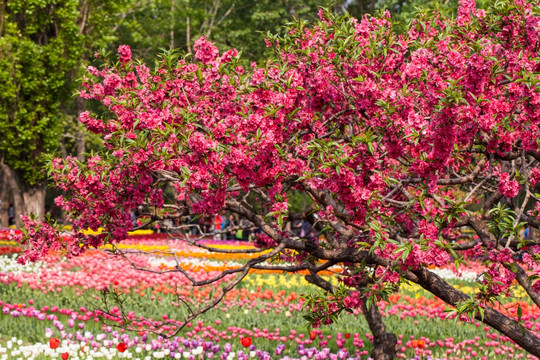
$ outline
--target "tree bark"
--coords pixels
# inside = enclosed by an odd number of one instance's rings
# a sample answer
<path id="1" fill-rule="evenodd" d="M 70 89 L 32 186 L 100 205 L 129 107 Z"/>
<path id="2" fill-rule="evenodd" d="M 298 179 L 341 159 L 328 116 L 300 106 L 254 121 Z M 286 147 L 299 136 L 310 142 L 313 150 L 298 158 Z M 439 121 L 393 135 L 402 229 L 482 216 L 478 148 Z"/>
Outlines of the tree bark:
<path id="1" fill-rule="evenodd" d="M 175 1 L 173 0 L 171 0 L 170 9 L 171 20 L 170 21 L 170 50 L 174 49 L 175 45 L 174 28 L 174 24 L 176 23 L 175 18 L 175 11 L 174 13 L 175 7 Z"/>
<path id="2" fill-rule="evenodd" d="M 362 300 L 362 312 L 374 337 L 371 357 L 375 360 L 393 360 L 396 356 L 397 338 L 395 334 L 387 332 L 385 325 L 378 306 L 376 302 L 372 303 L 368 309 L 365 296 Z M 308 282 L 317 286 L 329 292 L 334 292 L 334 286 L 329 282 L 325 280 L 316 274 L 312 273 L 313 274 L 305 276 L 305 278 Z"/>
<path id="3" fill-rule="evenodd" d="M 8 227 L 9 220 L 8 215 L 8 208 L 10 200 L 8 189 L 7 176 L 6 172 L 1 168 L 0 169 L 0 223 L 0 227 Z"/>
<path id="4" fill-rule="evenodd" d="M 75 134 L 76 144 L 76 155 L 79 161 L 84 162 L 86 157 L 85 158 L 86 150 L 86 133 L 81 127 L 77 127 L 78 129 Z M 78 122 L 78 118 L 85 108 L 85 99 L 79 96 L 75 100 L 76 121 Z"/>
<path id="5" fill-rule="evenodd" d="M 9 166 L 2 162 L 0 162 L 0 167 L 4 175 L 5 187 L 2 188 L 7 189 L 9 201 L 13 203 L 15 211 L 15 225 L 19 227 L 22 223 L 20 219 L 20 215 L 24 212 L 24 202 L 22 194 L 17 175 Z M 6 210 L 8 205 L 2 205 L 3 207 L 6 206 Z"/>
<path id="6" fill-rule="evenodd" d="M 529 353 L 540 358 L 540 338 L 525 328 L 518 325 L 516 321 L 489 307 L 484 307 L 484 319 L 478 313 L 475 318 L 490 326 L 511 339 Z M 424 268 L 413 271 L 417 278 L 409 278 L 450 305 L 455 306 L 461 301 L 465 300 L 469 297 L 453 287 L 437 275 Z"/>
<path id="7" fill-rule="evenodd" d="M 46 190 L 45 183 L 39 183 L 33 186 L 25 185 L 22 186 L 22 195 L 24 203 L 23 214 L 34 214 L 39 218 L 43 218 L 45 214 L 45 192 Z"/>
<path id="8" fill-rule="evenodd" d="M 371 331 L 374 337 L 373 344 L 373 348 L 370 356 L 375 360 L 391 360 L 395 358 L 396 354 L 397 338 L 395 334 L 387 332 L 378 306 L 375 301 L 367 308 L 366 299 L 362 300 L 362 310 Z"/>

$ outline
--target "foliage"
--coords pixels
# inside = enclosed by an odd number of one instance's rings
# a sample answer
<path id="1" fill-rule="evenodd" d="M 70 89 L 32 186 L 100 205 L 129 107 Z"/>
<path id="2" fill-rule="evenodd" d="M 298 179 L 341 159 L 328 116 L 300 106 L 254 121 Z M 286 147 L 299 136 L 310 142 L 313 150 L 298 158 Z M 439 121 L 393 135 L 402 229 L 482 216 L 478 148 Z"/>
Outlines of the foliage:
<path id="1" fill-rule="evenodd" d="M 202 36 L 212 40 L 219 49 L 224 50 L 234 46 L 244 54 L 245 61 L 262 59 L 265 48 L 262 33 L 269 31 L 273 33 L 281 32 L 284 25 L 291 21 L 296 17 L 312 17 L 316 12 L 318 6 L 329 5 L 327 0 L 293 1 L 271 1 L 267 0 L 254 2 L 247 0 L 204 0 L 200 1 L 178 0 L 155 0 L 144 2 L 126 12 L 125 16 L 118 29 L 119 40 L 123 44 L 129 44 L 136 55 L 147 60 L 154 60 L 162 49 L 175 48 L 185 52 L 193 52 L 193 42 Z"/>
<path id="2" fill-rule="evenodd" d="M 406 1 L 398 0 L 384 0 L 377 4 L 379 9 L 386 9 L 390 11 L 393 19 L 393 23 L 397 25 L 400 30 L 405 30 L 416 17 L 420 13 L 431 11 L 436 11 L 451 17 L 455 17 L 457 14 L 457 10 L 459 2 L 458 0 L 439 1 L 429 0 Z M 489 5 L 489 1 L 481 0 L 476 2 L 477 6 L 484 9 Z"/>
<path id="3" fill-rule="evenodd" d="M 88 0 L 79 2 L 77 9 L 77 16 L 76 23 L 78 34 L 78 41 L 79 53 L 76 59 L 76 64 L 67 75 L 61 108 L 58 114 L 58 120 L 63 129 L 62 144 L 64 153 L 75 154 L 78 138 L 83 135 L 88 136 L 90 145 L 100 144 L 93 134 L 84 134 L 84 128 L 78 121 L 78 116 L 84 109 L 84 102 L 73 94 L 80 85 L 80 78 L 84 73 L 86 66 L 94 60 L 94 54 L 101 49 L 106 48 L 112 43 L 118 42 L 118 27 L 122 25 L 122 19 L 126 12 L 136 4 L 134 0 Z M 86 104 L 90 107 L 95 104 Z M 71 47 L 75 44 L 67 44 Z"/>
<path id="4" fill-rule="evenodd" d="M 48 0 L 2 2 L 0 9 L 0 130 L 4 136 L 0 144 L 0 156 L 9 167 L 17 172 L 19 181 L 22 185 L 31 186 L 42 184 L 45 177 L 43 154 L 58 151 L 62 139 L 71 139 L 79 129 L 72 125 L 73 116 L 66 115 L 77 111 L 73 103 L 73 94 L 77 84 L 75 80 L 82 71 L 81 64 L 93 56 L 93 52 L 109 43 L 112 38 L 113 25 L 117 23 L 118 13 L 128 4 L 130 0 L 114 1 L 78 1 L 72 0 L 52 1 Z M 62 141 L 62 145 L 70 150 L 72 140 Z"/>
<path id="5" fill-rule="evenodd" d="M 0 17 L 0 111 L 0 131 L 3 135 L 3 140 L 0 144 L 0 153 L 11 168 L 19 172 L 23 181 L 32 186 L 43 179 L 43 160 L 39 158 L 42 152 L 51 152 L 57 147 L 61 129 L 56 118 L 61 100 L 65 97 L 66 73 L 74 69 L 81 54 L 81 43 L 76 25 L 78 1 L 71 0 L 59 1 L 20 1 L 3 2 Z"/>

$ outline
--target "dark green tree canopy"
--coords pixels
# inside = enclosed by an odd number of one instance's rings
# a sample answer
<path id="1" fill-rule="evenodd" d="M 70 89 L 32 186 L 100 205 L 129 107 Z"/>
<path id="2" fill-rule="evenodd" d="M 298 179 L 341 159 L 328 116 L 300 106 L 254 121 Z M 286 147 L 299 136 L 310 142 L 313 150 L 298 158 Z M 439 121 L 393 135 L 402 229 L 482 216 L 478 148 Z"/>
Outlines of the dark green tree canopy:
<path id="1" fill-rule="evenodd" d="M 0 143 L 0 154 L 4 159 L 5 163 L 18 173 L 22 181 L 30 185 L 37 184 L 43 177 L 40 153 L 53 151 L 57 146 L 61 129 L 57 120 L 57 114 L 62 98 L 66 96 L 66 74 L 74 69 L 78 63 L 82 51 L 81 40 L 77 24 L 79 1 L 73 0 L 56 1 L 50 0 L 35 1 L 19 0 L 3 3 L 0 15 L 0 127 L 3 139 Z"/>

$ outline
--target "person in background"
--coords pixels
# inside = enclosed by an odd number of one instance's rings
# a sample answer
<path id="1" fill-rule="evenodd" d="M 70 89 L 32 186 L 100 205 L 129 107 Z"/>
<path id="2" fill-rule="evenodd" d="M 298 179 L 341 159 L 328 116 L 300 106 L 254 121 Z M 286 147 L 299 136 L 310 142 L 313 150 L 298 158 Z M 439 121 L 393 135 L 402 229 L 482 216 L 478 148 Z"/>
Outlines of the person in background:
<path id="1" fill-rule="evenodd" d="M 200 218 L 198 217 L 194 217 L 190 222 L 191 225 L 190 232 L 191 235 L 196 236 L 200 235 L 200 223 L 201 225 Z"/>
<path id="2" fill-rule="evenodd" d="M 137 217 L 135 209 L 133 209 L 130 211 L 131 221 L 133 226 L 135 227 L 137 224 Z"/>
<path id="3" fill-rule="evenodd" d="M 521 232 L 521 236 L 525 239 L 529 239 L 530 237 L 530 228 L 528 226 L 524 226 L 526 227 L 522 228 Z"/>
<path id="4" fill-rule="evenodd" d="M 8 225 L 10 226 L 15 225 L 15 209 L 12 203 L 9 203 L 8 210 Z"/>
<path id="5" fill-rule="evenodd" d="M 236 230 L 233 230 L 237 225 L 235 217 L 231 214 L 228 218 L 227 235 L 227 240 L 232 240 L 236 239 Z"/>
<path id="6" fill-rule="evenodd" d="M 214 228 L 216 232 L 217 232 L 221 231 L 222 227 L 222 223 L 223 221 L 221 215 L 220 216 L 219 214 L 215 216 L 214 221 Z M 215 236 L 217 239 L 221 239 L 221 237 L 219 234 Z"/>
<path id="7" fill-rule="evenodd" d="M 206 234 L 210 231 L 212 224 L 212 220 L 210 216 L 205 215 L 201 220 L 201 228 L 203 233 Z"/>
<path id="8" fill-rule="evenodd" d="M 308 221 L 304 220 L 302 220 L 300 227 L 300 237 L 305 238 L 310 233 L 311 229 L 311 225 Z"/>
<path id="9" fill-rule="evenodd" d="M 228 240 L 229 238 L 229 236 L 228 229 L 230 225 L 230 221 L 228 217 L 226 216 L 225 215 L 223 221 L 221 225 L 221 230 L 223 233 L 221 236 L 222 239 Z"/>
<path id="10" fill-rule="evenodd" d="M 248 220 L 244 218 L 243 218 L 240 223 L 240 225 L 242 228 L 242 233 L 241 240 L 243 241 L 247 241 L 249 240 L 251 235 L 251 231 L 252 223 Z"/>

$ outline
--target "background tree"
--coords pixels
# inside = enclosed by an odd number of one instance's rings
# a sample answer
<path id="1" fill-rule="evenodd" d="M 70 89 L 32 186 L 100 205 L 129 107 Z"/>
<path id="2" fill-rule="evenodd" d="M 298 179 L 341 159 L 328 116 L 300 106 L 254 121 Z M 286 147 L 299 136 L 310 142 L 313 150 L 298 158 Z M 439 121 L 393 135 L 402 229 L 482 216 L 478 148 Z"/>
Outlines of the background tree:
<path id="1" fill-rule="evenodd" d="M 76 66 L 68 73 L 63 101 L 58 115 L 63 126 L 63 132 L 60 144 L 61 155 L 73 154 L 81 160 L 85 158 L 87 148 L 86 143 L 87 133 L 78 121 L 79 116 L 85 109 L 86 105 L 84 99 L 73 95 L 80 84 L 80 77 L 84 74 L 84 69 L 93 58 L 96 51 L 108 47 L 112 43 L 118 42 L 118 29 L 121 25 L 127 11 L 137 4 L 134 0 L 105 1 L 91 0 L 85 0 L 78 3 L 78 16 L 76 22 L 81 49 Z"/>
<path id="2" fill-rule="evenodd" d="M 80 55 L 80 41 L 76 25 L 78 1 L 2 1 L 0 12 L 0 127 L 3 137 L 0 147 L 0 157 L 2 165 L 2 171 L 6 173 L 13 192 L 17 209 L 35 213 L 40 217 L 43 213 L 45 190 L 43 163 L 40 157 L 43 152 L 52 152 L 57 147 L 61 129 L 56 117 L 65 90 L 66 74 L 74 68 Z"/>
<path id="3" fill-rule="evenodd" d="M 81 127 L 77 126 L 79 113 L 84 109 L 83 99 L 72 97 L 78 82 L 74 81 L 81 75 L 82 65 L 92 57 L 94 51 L 107 44 L 113 38 L 118 16 L 129 1 L 82 1 L 67 0 L 63 1 L 2 1 L 0 6 L 0 130 L 4 136 L 0 144 L 0 162 L 3 181 L 2 202 L 3 207 L 13 200 L 18 215 L 31 212 L 39 216 L 43 215 L 45 203 L 45 173 L 42 154 L 54 152 L 61 148 L 64 154 L 75 153 L 81 158 L 85 151 L 85 137 Z M 68 138 L 72 141 L 63 141 Z"/>
<path id="4" fill-rule="evenodd" d="M 119 47 L 120 61 L 100 68 L 90 67 L 82 96 L 102 102 L 110 112 L 100 118 L 86 111 L 80 118 L 90 131 L 104 135 L 105 151 L 82 162 L 74 158 L 52 160 L 53 179 L 69 196 L 55 200 L 68 212 L 74 226 L 70 241 L 60 240 L 52 224 L 28 219 L 24 239 L 29 247 L 21 261 L 36 260 L 52 249 L 62 249 L 71 257 L 91 247 L 122 241 L 133 226 L 129 213 L 136 208 L 144 215 L 140 228 L 169 218 L 230 212 L 262 230 L 254 241 L 262 253 L 240 267 L 200 283 L 179 266 L 175 269 L 200 286 L 228 277 L 215 300 L 188 315 L 186 322 L 215 305 L 253 269 L 293 271 L 309 269 L 307 280 L 327 291 L 323 295 L 307 296 L 308 317 L 315 327 L 332 322 L 343 311 L 361 307 L 375 338 L 373 356 L 379 359 L 393 358 L 397 338 L 386 330 L 375 301 L 396 290 L 403 281 L 414 282 L 450 304 L 460 317 L 477 319 L 503 333 L 533 355 L 540 356 L 540 339 L 516 316 L 503 313 L 496 305 L 515 279 L 538 307 L 540 264 L 538 239 L 521 237 L 522 226 L 539 229 L 539 196 L 533 189 L 540 181 L 539 122 L 540 20 L 536 3 L 498 1 L 487 11 L 477 9 L 472 1 L 463 1 L 455 19 L 432 13 L 420 14 L 405 34 L 394 34 L 389 14 L 359 20 L 320 12 L 321 20 L 309 27 L 301 20 L 281 37 L 270 36 L 265 42 L 275 55 L 257 67 L 243 68 L 234 49 L 223 53 L 203 38 L 194 43 L 194 55 L 187 60 L 170 51 L 153 71 L 132 60 L 129 47 Z M 483 257 L 487 269 L 475 285 L 475 295 L 469 297 L 428 269 L 462 261 L 465 249 Z M 311 205 L 300 213 L 289 212 L 288 196 L 293 189 L 310 197 Z M 341 284 L 335 287 L 317 274 L 338 263 L 343 269 Z M 305 237 L 287 230 L 287 223 L 299 219 L 309 222 L 314 230 Z M 477 234 L 469 243 L 455 243 L 460 226 L 469 225 Z M 163 199 L 163 189 L 167 186 L 175 187 L 177 199 Z M 227 251 L 210 247 L 187 236 L 186 241 L 213 251 Z M 83 233 L 86 228 L 105 230 L 97 236 Z M 251 193 L 259 206 L 247 201 Z M 116 248 L 118 256 L 129 255 Z"/>
<path id="5" fill-rule="evenodd" d="M 137 3 L 126 12 L 123 20 L 118 29 L 121 44 L 127 44 L 138 57 L 153 61 L 163 49 L 175 48 L 188 53 L 193 52 L 193 42 L 204 35 L 223 51 L 234 46 L 243 52 L 245 61 L 256 61 L 262 58 L 265 48 L 261 34 L 270 31 L 278 34 L 285 25 L 296 17 L 313 18 L 319 6 L 329 5 L 327 0 L 294 1 L 262 1 L 256 2 L 240 0 L 151 0 Z"/>

